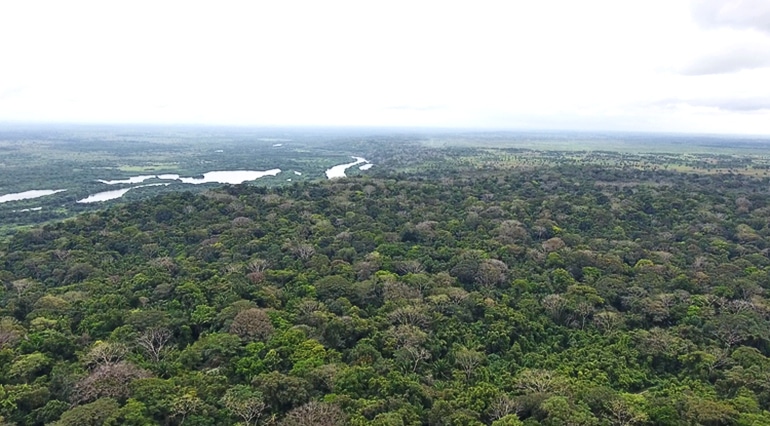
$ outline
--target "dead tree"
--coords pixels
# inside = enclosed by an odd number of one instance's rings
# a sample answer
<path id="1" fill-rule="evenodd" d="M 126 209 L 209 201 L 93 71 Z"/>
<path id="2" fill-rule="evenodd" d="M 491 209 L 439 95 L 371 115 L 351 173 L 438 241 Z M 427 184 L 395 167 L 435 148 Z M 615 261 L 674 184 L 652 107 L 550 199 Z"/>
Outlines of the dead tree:
<path id="1" fill-rule="evenodd" d="M 137 338 L 137 343 L 145 352 L 152 361 L 156 363 L 159 362 L 173 333 L 167 328 L 154 328 L 152 329 L 148 329 Z"/>

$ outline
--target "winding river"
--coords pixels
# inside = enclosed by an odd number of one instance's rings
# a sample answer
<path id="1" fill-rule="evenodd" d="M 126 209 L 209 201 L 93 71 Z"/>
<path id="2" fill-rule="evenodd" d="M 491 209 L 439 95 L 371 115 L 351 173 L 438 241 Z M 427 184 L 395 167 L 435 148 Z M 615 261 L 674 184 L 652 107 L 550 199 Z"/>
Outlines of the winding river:
<path id="1" fill-rule="evenodd" d="M 328 179 L 342 178 L 346 177 L 345 171 L 349 168 L 357 165 L 363 163 L 369 163 L 368 160 L 361 157 L 353 157 L 356 161 L 349 163 L 334 166 L 326 171 L 325 173 Z"/>

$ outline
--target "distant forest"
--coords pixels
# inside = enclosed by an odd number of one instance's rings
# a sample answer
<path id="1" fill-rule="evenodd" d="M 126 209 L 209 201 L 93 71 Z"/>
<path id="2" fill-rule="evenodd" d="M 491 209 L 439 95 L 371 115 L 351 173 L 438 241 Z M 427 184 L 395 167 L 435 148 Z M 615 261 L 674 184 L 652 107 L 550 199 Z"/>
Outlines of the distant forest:
<path id="1" fill-rule="evenodd" d="M 351 166 L 346 175 L 404 179 L 433 179 L 460 174 L 473 174 L 480 170 L 503 170 L 586 165 L 615 169 L 661 170 L 703 174 L 739 174 L 760 178 L 770 178 L 770 139 L 765 138 L 604 132 L 493 132 L 413 129 L 269 128 L 70 126 L 54 126 L 0 126 L 0 241 L 22 229 L 62 220 L 122 203 L 142 200 L 175 191 L 198 192 L 218 187 L 222 184 L 192 185 L 169 179 L 155 179 L 159 175 L 198 177 L 213 171 L 263 171 L 280 169 L 279 174 L 265 176 L 249 183 L 259 186 L 278 186 L 326 179 L 325 171 L 334 166 L 351 162 L 351 157 L 363 157 L 373 165 L 367 171 Z M 118 190 L 117 199 L 85 204 L 79 202 L 95 195 Z M 58 191 L 50 195 L 18 200 L 13 197 L 26 191 Z"/>

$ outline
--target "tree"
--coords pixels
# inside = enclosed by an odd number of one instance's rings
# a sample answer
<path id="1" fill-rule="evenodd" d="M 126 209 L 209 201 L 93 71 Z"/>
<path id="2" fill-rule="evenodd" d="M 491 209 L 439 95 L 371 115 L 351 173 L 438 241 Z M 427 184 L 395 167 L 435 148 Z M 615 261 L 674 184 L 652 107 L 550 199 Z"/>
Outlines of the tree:
<path id="1" fill-rule="evenodd" d="M 0 351 L 6 347 L 10 347 L 15 345 L 25 332 L 24 328 L 16 319 L 9 317 L 2 317 L 0 320 Z"/>
<path id="2" fill-rule="evenodd" d="M 63 413 L 60 419 L 52 424 L 52 426 L 101 426 L 119 410 L 119 404 L 113 398 L 102 398 L 93 402 L 75 407 Z"/>
<path id="3" fill-rule="evenodd" d="M 202 400 L 197 395 L 197 393 L 193 388 L 173 400 L 171 404 L 171 411 L 174 417 L 181 417 L 179 425 L 183 425 L 188 415 L 192 414 L 202 408 L 204 404 Z"/>
<path id="4" fill-rule="evenodd" d="M 565 396 L 553 396 L 544 401 L 541 405 L 541 409 L 548 415 L 542 424 L 552 426 L 585 426 L 598 425 L 599 421 L 593 416 L 588 407 L 583 404 L 575 404 L 570 402 Z"/>
<path id="5" fill-rule="evenodd" d="M 712 334 L 728 348 L 730 348 L 741 342 L 751 337 L 764 337 L 768 335 L 766 323 L 750 313 L 746 312 L 737 314 L 721 314 L 708 324 Z"/>
<path id="6" fill-rule="evenodd" d="M 200 338 L 181 352 L 178 359 L 185 367 L 191 369 L 195 368 L 200 369 L 216 369 L 228 364 L 240 351 L 242 343 L 241 339 L 237 336 L 227 333 L 212 333 L 202 335 Z"/>
<path id="7" fill-rule="evenodd" d="M 726 402 L 716 401 L 706 398 L 691 395 L 684 398 L 684 410 L 683 417 L 688 421 L 694 424 L 709 426 L 718 426 L 722 425 L 733 424 L 738 414 L 736 410 Z"/>
<path id="8" fill-rule="evenodd" d="M 304 260 L 308 260 L 314 255 L 316 251 L 313 245 L 305 243 L 293 243 L 290 249 L 299 259 Z"/>
<path id="9" fill-rule="evenodd" d="M 548 252 L 553 252 L 561 249 L 566 246 L 565 242 L 559 237 L 554 237 L 547 240 L 542 243 L 542 247 L 543 251 Z"/>
<path id="10" fill-rule="evenodd" d="M 604 311 L 594 314 L 593 319 L 593 324 L 601 331 L 606 335 L 611 334 L 621 328 L 623 324 L 623 318 L 619 313 L 611 311 Z"/>
<path id="11" fill-rule="evenodd" d="M 336 426 L 343 425 L 345 420 L 345 415 L 337 405 L 314 401 L 312 401 L 290 411 L 286 416 L 279 424 L 281 426 Z"/>
<path id="12" fill-rule="evenodd" d="M 52 359 L 43 353 L 35 352 L 34 353 L 23 355 L 17 358 L 10 367 L 8 371 L 8 376 L 23 382 L 32 382 L 35 378 L 40 376 L 49 369 L 52 363 Z"/>
<path id="13" fill-rule="evenodd" d="M 522 407 L 520 403 L 507 395 L 503 394 L 491 403 L 488 410 L 489 417 L 494 421 L 503 419 L 511 416 L 512 414 L 518 420 L 516 414 L 520 411 Z"/>
<path id="14" fill-rule="evenodd" d="M 563 323 L 568 321 L 568 309 L 569 301 L 561 295 L 557 294 L 549 294 L 542 299 L 541 304 L 545 310 L 554 321 L 558 323 Z"/>
<path id="15" fill-rule="evenodd" d="M 431 357 L 431 353 L 425 348 L 421 346 L 405 345 L 398 349 L 395 353 L 397 360 L 402 359 L 405 361 L 411 372 L 417 372 L 420 363 L 429 360 Z"/>
<path id="16" fill-rule="evenodd" d="M 492 422 L 492 426 L 522 426 L 525 424 L 514 414 L 510 414 L 496 420 Z"/>
<path id="17" fill-rule="evenodd" d="M 479 250 L 469 250 L 462 253 L 457 257 L 455 265 L 450 271 L 451 275 L 457 278 L 462 284 L 471 284 L 475 282 L 481 263 L 485 256 L 485 254 Z"/>
<path id="18" fill-rule="evenodd" d="M 409 326 L 421 328 L 427 327 L 429 320 L 422 307 L 411 305 L 412 306 L 401 307 L 396 309 L 389 314 L 388 317 L 392 323 L 396 325 Z"/>
<path id="19" fill-rule="evenodd" d="M 343 297 L 350 299 L 356 298 L 353 292 L 353 286 L 351 282 L 343 276 L 339 275 L 329 275 L 314 282 L 313 284 L 315 288 L 319 299 L 328 302 Z"/>
<path id="20" fill-rule="evenodd" d="M 387 280 L 382 284 L 382 297 L 385 302 L 394 302 L 402 304 L 409 301 L 419 301 L 422 297 L 422 295 L 418 289 L 410 287 L 405 282 Z"/>
<path id="21" fill-rule="evenodd" d="M 261 394 L 244 385 L 239 385 L 232 388 L 228 389 L 224 396 L 220 401 L 232 414 L 242 419 L 247 425 L 252 424 L 257 425 L 267 406 Z"/>
<path id="22" fill-rule="evenodd" d="M 125 361 L 121 361 L 116 363 L 102 364 L 96 366 L 87 376 L 76 383 L 71 398 L 73 402 L 77 404 L 95 400 L 99 398 L 111 398 L 119 400 L 127 398 L 130 394 L 130 390 L 129 386 L 132 381 L 137 379 L 150 377 L 150 373 L 133 365 Z"/>
<path id="23" fill-rule="evenodd" d="M 129 385 L 133 398 L 145 405 L 146 413 L 157 423 L 167 424 L 172 416 L 171 409 L 172 400 L 178 396 L 178 388 L 171 380 L 167 380 L 156 378 L 145 378 L 135 380 Z"/>
<path id="24" fill-rule="evenodd" d="M 11 282 L 11 286 L 16 292 L 17 298 L 21 298 L 25 293 L 35 287 L 37 283 L 27 278 L 23 279 L 15 280 Z"/>
<path id="25" fill-rule="evenodd" d="M 425 270 L 424 266 L 417 260 L 406 260 L 395 263 L 395 268 L 401 275 L 412 274 L 419 274 L 424 272 Z"/>
<path id="26" fill-rule="evenodd" d="M 483 362 L 484 358 L 482 353 L 472 350 L 463 347 L 455 351 L 454 355 L 455 363 L 464 373 L 466 381 L 470 381 L 476 368 Z"/>
<path id="27" fill-rule="evenodd" d="M 273 333 L 274 329 L 272 324 L 270 318 L 264 310 L 256 308 L 251 308 L 242 311 L 237 314 L 230 325 L 230 332 L 235 334 L 245 340 L 265 340 Z"/>
<path id="28" fill-rule="evenodd" d="M 546 393 L 559 392 L 565 390 L 567 386 L 566 380 L 561 376 L 553 371 L 541 369 L 524 369 L 518 376 L 515 381 L 516 387 L 526 393 Z"/>
<path id="29" fill-rule="evenodd" d="M 124 344 L 111 342 L 97 341 L 92 346 L 83 358 L 84 364 L 93 368 L 101 366 L 113 365 L 118 363 L 123 360 L 128 352 L 127 348 Z"/>
<path id="30" fill-rule="evenodd" d="M 141 347 L 152 361 L 156 363 L 159 362 L 166 348 L 167 344 L 172 336 L 172 332 L 167 328 L 164 327 L 160 328 L 152 328 L 145 331 L 137 337 L 137 345 Z"/>
<path id="31" fill-rule="evenodd" d="M 608 401 L 606 407 L 609 419 L 613 426 L 630 426 L 644 424 L 648 421 L 648 417 L 644 410 L 644 405 L 645 401 L 644 397 L 640 395 L 623 394 Z"/>
<path id="32" fill-rule="evenodd" d="M 125 405 L 118 410 L 105 422 L 105 426 L 146 426 L 154 423 L 150 417 L 148 417 L 147 408 L 145 404 L 135 399 L 128 399 Z"/>
<path id="33" fill-rule="evenodd" d="M 258 258 L 250 260 L 246 266 L 250 273 L 246 276 L 254 283 L 258 283 L 262 281 L 269 266 L 269 262 L 264 259 Z"/>
<path id="34" fill-rule="evenodd" d="M 475 278 L 475 280 L 482 288 L 491 288 L 505 283 L 507 276 L 508 268 L 506 264 L 499 260 L 495 259 L 485 259 L 480 262 Z"/>
<path id="35" fill-rule="evenodd" d="M 269 372 L 258 375 L 252 380 L 252 385 L 264 396 L 264 400 L 269 406 L 278 411 L 284 412 L 288 410 L 301 405 L 308 401 L 309 397 L 308 388 L 309 383 L 305 380 L 301 378 L 285 375 L 276 371 Z"/>

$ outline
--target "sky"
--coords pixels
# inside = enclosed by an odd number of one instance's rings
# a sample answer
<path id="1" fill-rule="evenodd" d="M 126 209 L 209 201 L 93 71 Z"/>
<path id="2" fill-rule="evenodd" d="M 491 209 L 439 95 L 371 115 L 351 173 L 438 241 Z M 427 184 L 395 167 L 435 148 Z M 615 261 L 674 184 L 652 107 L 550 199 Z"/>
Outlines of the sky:
<path id="1" fill-rule="evenodd" d="M 0 1 L 0 122 L 127 123 L 280 126 L 373 126 L 632 131 L 770 135 L 770 0 L 516 0 L 260 1 L 24 1 Z"/>

